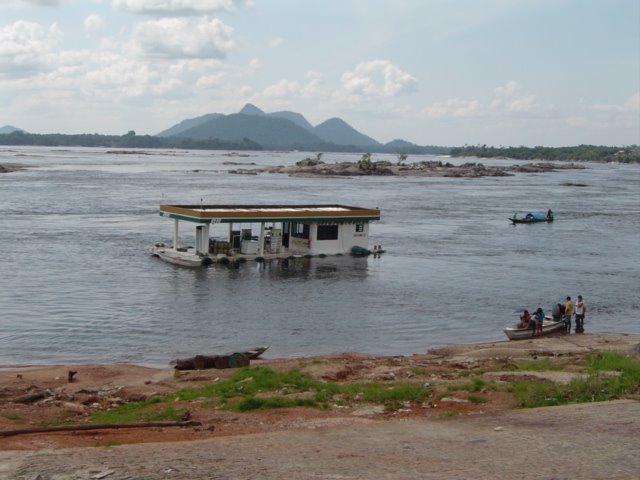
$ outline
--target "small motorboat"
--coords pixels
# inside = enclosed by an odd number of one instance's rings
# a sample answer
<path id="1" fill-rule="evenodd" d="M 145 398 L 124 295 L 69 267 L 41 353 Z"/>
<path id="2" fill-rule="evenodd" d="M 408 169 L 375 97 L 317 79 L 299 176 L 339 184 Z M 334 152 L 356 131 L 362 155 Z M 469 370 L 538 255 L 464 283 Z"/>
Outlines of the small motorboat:
<path id="1" fill-rule="evenodd" d="M 524 214 L 516 212 L 509 220 L 514 224 L 524 224 L 546 222 L 552 222 L 554 218 L 553 219 L 553 215 L 550 211 L 546 213 L 535 212 L 531 212 Z"/>
<path id="2" fill-rule="evenodd" d="M 174 249 L 174 248 L 167 247 L 162 243 L 157 243 L 152 249 L 152 255 L 166 262 L 178 265 L 190 267 L 196 267 L 207 266 L 213 263 L 213 260 L 209 257 L 196 253 L 195 249 L 187 247 Z"/>
<path id="3" fill-rule="evenodd" d="M 504 332 L 509 339 L 510 340 L 514 340 L 529 339 L 534 337 L 535 329 L 530 327 L 526 328 L 519 328 L 516 326 L 505 327 Z M 555 321 L 549 317 L 545 317 L 542 328 L 542 335 L 548 335 L 557 332 L 566 332 L 566 324 L 563 320 Z"/>

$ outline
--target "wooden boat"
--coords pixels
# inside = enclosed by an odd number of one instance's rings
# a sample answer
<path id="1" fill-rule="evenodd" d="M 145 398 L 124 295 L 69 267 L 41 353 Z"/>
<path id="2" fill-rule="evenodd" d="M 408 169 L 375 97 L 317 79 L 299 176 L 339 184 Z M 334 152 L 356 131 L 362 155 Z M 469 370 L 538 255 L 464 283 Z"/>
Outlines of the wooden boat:
<path id="1" fill-rule="evenodd" d="M 514 326 L 504 328 L 504 332 L 509 339 L 510 340 L 517 340 L 533 338 L 534 337 L 535 329 L 529 328 L 518 328 Z M 542 328 L 542 335 L 547 335 L 561 331 L 566 331 L 566 323 L 562 320 L 556 321 L 546 316 Z"/>
<path id="2" fill-rule="evenodd" d="M 259 358 L 270 346 L 262 346 L 240 352 L 229 353 L 220 355 L 197 355 L 193 357 L 184 359 L 178 359 L 171 362 L 176 370 L 199 370 L 215 368 L 218 369 L 235 368 L 249 366 L 250 360 Z"/>
<path id="3" fill-rule="evenodd" d="M 250 359 L 256 359 L 260 357 L 269 347 L 268 345 L 264 346 L 258 347 L 242 352 L 241 353 L 248 357 Z"/>
<path id="4" fill-rule="evenodd" d="M 546 222 L 553 222 L 553 214 L 543 213 L 536 212 L 536 213 L 531 212 L 523 214 L 519 217 L 517 211 L 509 220 L 514 224 L 524 224 Z"/>

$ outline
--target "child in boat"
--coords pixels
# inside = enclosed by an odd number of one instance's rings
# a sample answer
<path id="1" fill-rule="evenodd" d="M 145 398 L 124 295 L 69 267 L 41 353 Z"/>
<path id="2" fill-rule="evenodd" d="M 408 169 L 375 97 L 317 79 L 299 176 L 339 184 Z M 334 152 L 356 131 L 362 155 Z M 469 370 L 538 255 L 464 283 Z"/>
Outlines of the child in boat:
<path id="1" fill-rule="evenodd" d="M 517 325 L 517 328 L 530 328 L 532 320 L 529 312 L 525 309 L 523 313 L 522 313 L 520 317 L 520 321 Z"/>
<path id="2" fill-rule="evenodd" d="M 538 335 L 542 335 L 543 333 L 543 328 L 542 330 L 543 322 L 545 317 L 545 313 L 540 306 L 536 311 L 534 315 L 535 320 L 536 324 L 536 334 Z"/>

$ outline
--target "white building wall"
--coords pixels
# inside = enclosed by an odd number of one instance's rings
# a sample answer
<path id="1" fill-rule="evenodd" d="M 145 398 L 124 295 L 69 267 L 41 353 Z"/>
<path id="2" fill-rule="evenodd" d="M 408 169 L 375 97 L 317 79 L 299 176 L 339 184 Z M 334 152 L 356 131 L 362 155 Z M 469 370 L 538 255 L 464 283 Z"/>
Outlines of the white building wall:
<path id="1" fill-rule="evenodd" d="M 369 224 L 367 222 L 361 223 L 363 232 L 356 232 L 356 223 L 342 223 L 338 224 L 338 240 L 317 240 L 317 224 L 311 224 L 310 234 L 311 240 L 311 247 L 308 252 L 314 255 L 323 254 L 328 254 L 328 255 L 341 253 L 345 254 L 350 253 L 352 247 L 356 246 L 368 248 L 368 238 Z"/>

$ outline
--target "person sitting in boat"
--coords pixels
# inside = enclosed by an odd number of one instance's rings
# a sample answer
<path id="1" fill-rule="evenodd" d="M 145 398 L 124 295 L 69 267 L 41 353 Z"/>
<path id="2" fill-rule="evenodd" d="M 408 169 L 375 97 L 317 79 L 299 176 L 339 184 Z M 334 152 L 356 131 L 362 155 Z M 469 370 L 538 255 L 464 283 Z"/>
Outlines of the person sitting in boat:
<path id="1" fill-rule="evenodd" d="M 521 315 L 520 317 L 520 321 L 517 325 L 517 328 L 523 328 L 521 329 L 531 328 L 532 326 L 532 320 L 529 312 L 525 309 Z"/>
<path id="2" fill-rule="evenodd" d="M 542 335 L 543 331 L 542 327 L 545 316 L 545 314 L 541 307 L 539 307 L 536 311 L 534 315 L 535 323 L 536 321 L 536 330 L 535 334 L 540 335 Z"/>

